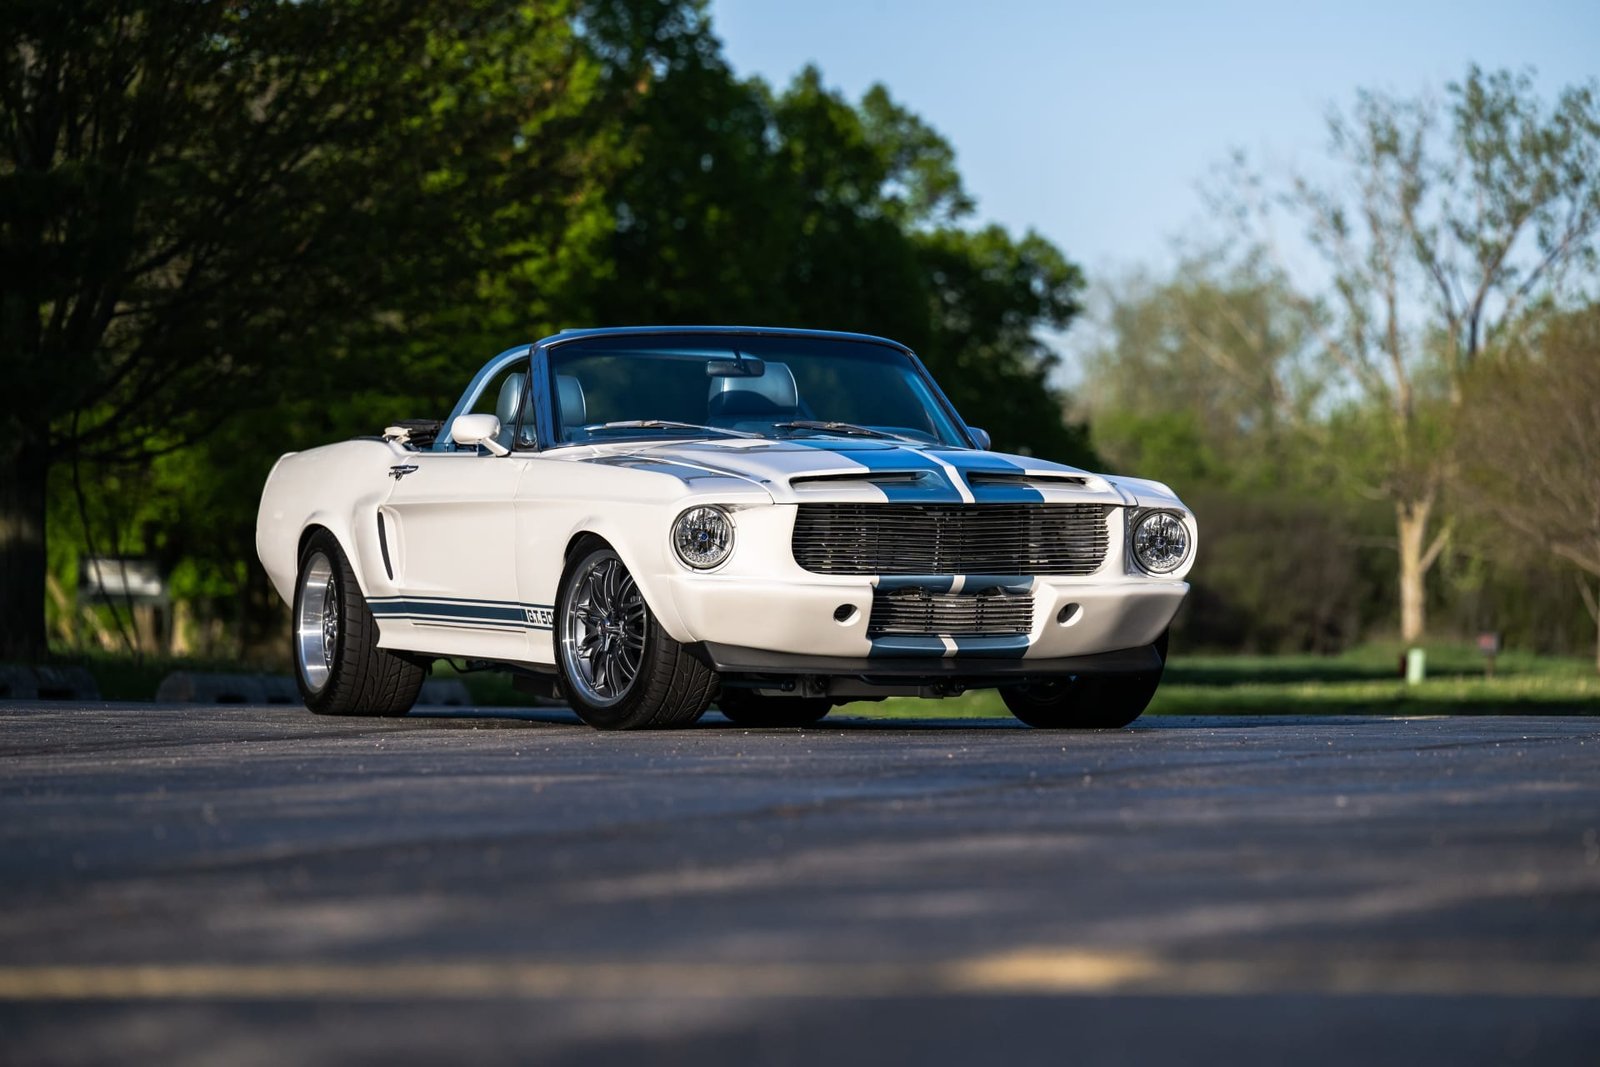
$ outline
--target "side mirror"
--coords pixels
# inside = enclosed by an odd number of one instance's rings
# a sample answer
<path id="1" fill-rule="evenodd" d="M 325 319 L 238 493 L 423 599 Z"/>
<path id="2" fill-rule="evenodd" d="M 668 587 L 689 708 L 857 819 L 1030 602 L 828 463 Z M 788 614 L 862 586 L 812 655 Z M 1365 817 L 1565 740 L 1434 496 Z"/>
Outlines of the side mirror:
<path id="1" fill-rule="evenodd" d="M 992 445 L 992 439 L 990 434 L 984 429 L 973 427 L 968 427 L 969 434 L 978 449 L 988 451 Z"/>
<path id="2" fill-rule="evenodd" d="M 480 413 L 458 416 L 451 425 L 451 439 L 456 445 L 467 448 L 482 447 L 495 456 L 509 455 L 509 450 L 497 440 L 501 427 L 500 421 L 495 414 Z"/>

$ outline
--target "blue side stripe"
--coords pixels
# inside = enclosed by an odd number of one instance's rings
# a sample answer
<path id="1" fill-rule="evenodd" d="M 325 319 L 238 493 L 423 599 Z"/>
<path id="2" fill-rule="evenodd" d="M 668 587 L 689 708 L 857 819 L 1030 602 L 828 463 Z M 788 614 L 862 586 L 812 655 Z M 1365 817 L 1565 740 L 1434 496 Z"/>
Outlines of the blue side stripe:
<path id="1" fill-rule="evenodd" d="M 551 628 L 513 622 L 502 622 L 480 621 L 431 615 L 385 614 L 375 614 L 375 618 L 381 622 L 388 621 L 405 621 L 445 625 L 458 628 L 499 632 L 520 633 L 527 629 L 538 629 L 547 630 Z"/>
<path id="2" fill-rule="evenodd" d="M 510 607 L 551 607 L 552 605 L 529 604 L 522 602 L 428 595 L 410 596 L 396 595 L 390 596 L 367 597 L 368 603 L 431 603 Z"/>
<path id="3" fill-rule="evenodd" d="M 522 622 L 524 618 L 523 609 L 518 605 L 510 605 L 471 607 L 463 605 L 432 604 L 420 602 L 404 602 L 384 605 L 386 612 L 402 611 L 406 613 L 427 616 L 452 617 L 509 622 Z"/>
<path id="4" fill-rule="evenodd" d="M 377 619 L 434 622 L 467 628 L 520 629 L 549 630 L 553 628 L 553 606 L 499 601 L 486 601 L 444 597 L 410 598 L 397 596 L 369 598 L 368 603 Z"/>

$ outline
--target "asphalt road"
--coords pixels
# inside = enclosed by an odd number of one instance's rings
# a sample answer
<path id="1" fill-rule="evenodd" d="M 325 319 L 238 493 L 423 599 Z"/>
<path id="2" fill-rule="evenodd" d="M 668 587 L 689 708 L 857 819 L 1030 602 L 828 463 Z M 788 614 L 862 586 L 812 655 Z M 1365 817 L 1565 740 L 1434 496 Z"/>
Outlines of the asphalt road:
<path id="1" fill-rule="evenodd" d="M 745 731 L 711 716 L 692 731 L 599 735 L 558 714 L 419 713 L 400 721 L 329 720 L 281 707 L 76 707 L 0 703 L 0 1059 L 10 1063 L 116 1061 L 236 1065 L 419 1061 L 605 1063 L 1600 1063 L 1600 719 L 1149 719 L 1124 732 L 1065 736 L 997 723 L 825 723 L 812 730 Z"/>

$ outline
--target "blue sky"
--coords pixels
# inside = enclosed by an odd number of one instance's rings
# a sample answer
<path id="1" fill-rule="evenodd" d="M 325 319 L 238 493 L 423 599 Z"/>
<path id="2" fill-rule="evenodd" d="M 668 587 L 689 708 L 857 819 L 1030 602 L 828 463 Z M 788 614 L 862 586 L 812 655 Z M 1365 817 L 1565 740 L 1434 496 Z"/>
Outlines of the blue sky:
<path id="1" fill-rule="evenodd" d="M 818 64 L 827 82 L 853 98 L 878 81 L 952 141 L 981 217 L 1018 229 L 1035 227 L 1093 273 L 1171 262 L 1171 238 L 1204 221 L 1197 183 L 1236 146 L 1277 170 L 1315 167 L 1321 154 L 1326 108 L 1349 102 L 1359 86 L 1406 94 L 1442 90 L 1474 61 L 1485 68 L 1536 66 L 1543 91 L 1600 76 L 1600 0 L 1543 0 L 1299 3 L 1234 2 L 1070 3 L 956 0 L 711 0 L 713 23 L 737 72 L 783 84 L 808 61 Z"/>

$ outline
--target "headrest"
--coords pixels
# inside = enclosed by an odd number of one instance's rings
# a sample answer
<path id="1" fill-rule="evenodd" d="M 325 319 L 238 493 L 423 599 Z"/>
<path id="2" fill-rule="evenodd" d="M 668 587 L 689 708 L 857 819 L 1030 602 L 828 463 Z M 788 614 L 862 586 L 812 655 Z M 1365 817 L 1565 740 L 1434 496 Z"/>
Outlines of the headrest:
<path id="1" fill-rule="evenodd" d="M 559 414 L 564 436 L 587 423 L 586 401 L 581 383 L 577 377 L 566 375 L 557 375 L 557 383 Z"/>
<path id="2" fill-rule="evenodd" d="M 524 373 L 519 372 L 508 375 L 501 387 L 496 406 L 496 414 L 506 435 L 511 433 L 519 415 L 526 377 Z"/>
<path id="3" fill-rule="evenodd" d="M 718 377 L 711 380 L 708 401 L 709 414 L 711 418 L 740 416 L 793 415 L 798 411 L 798 391 L 793 373 L 785 363 L 767 361 L 765 365 L 765 373 L 758 377 Z"/>

